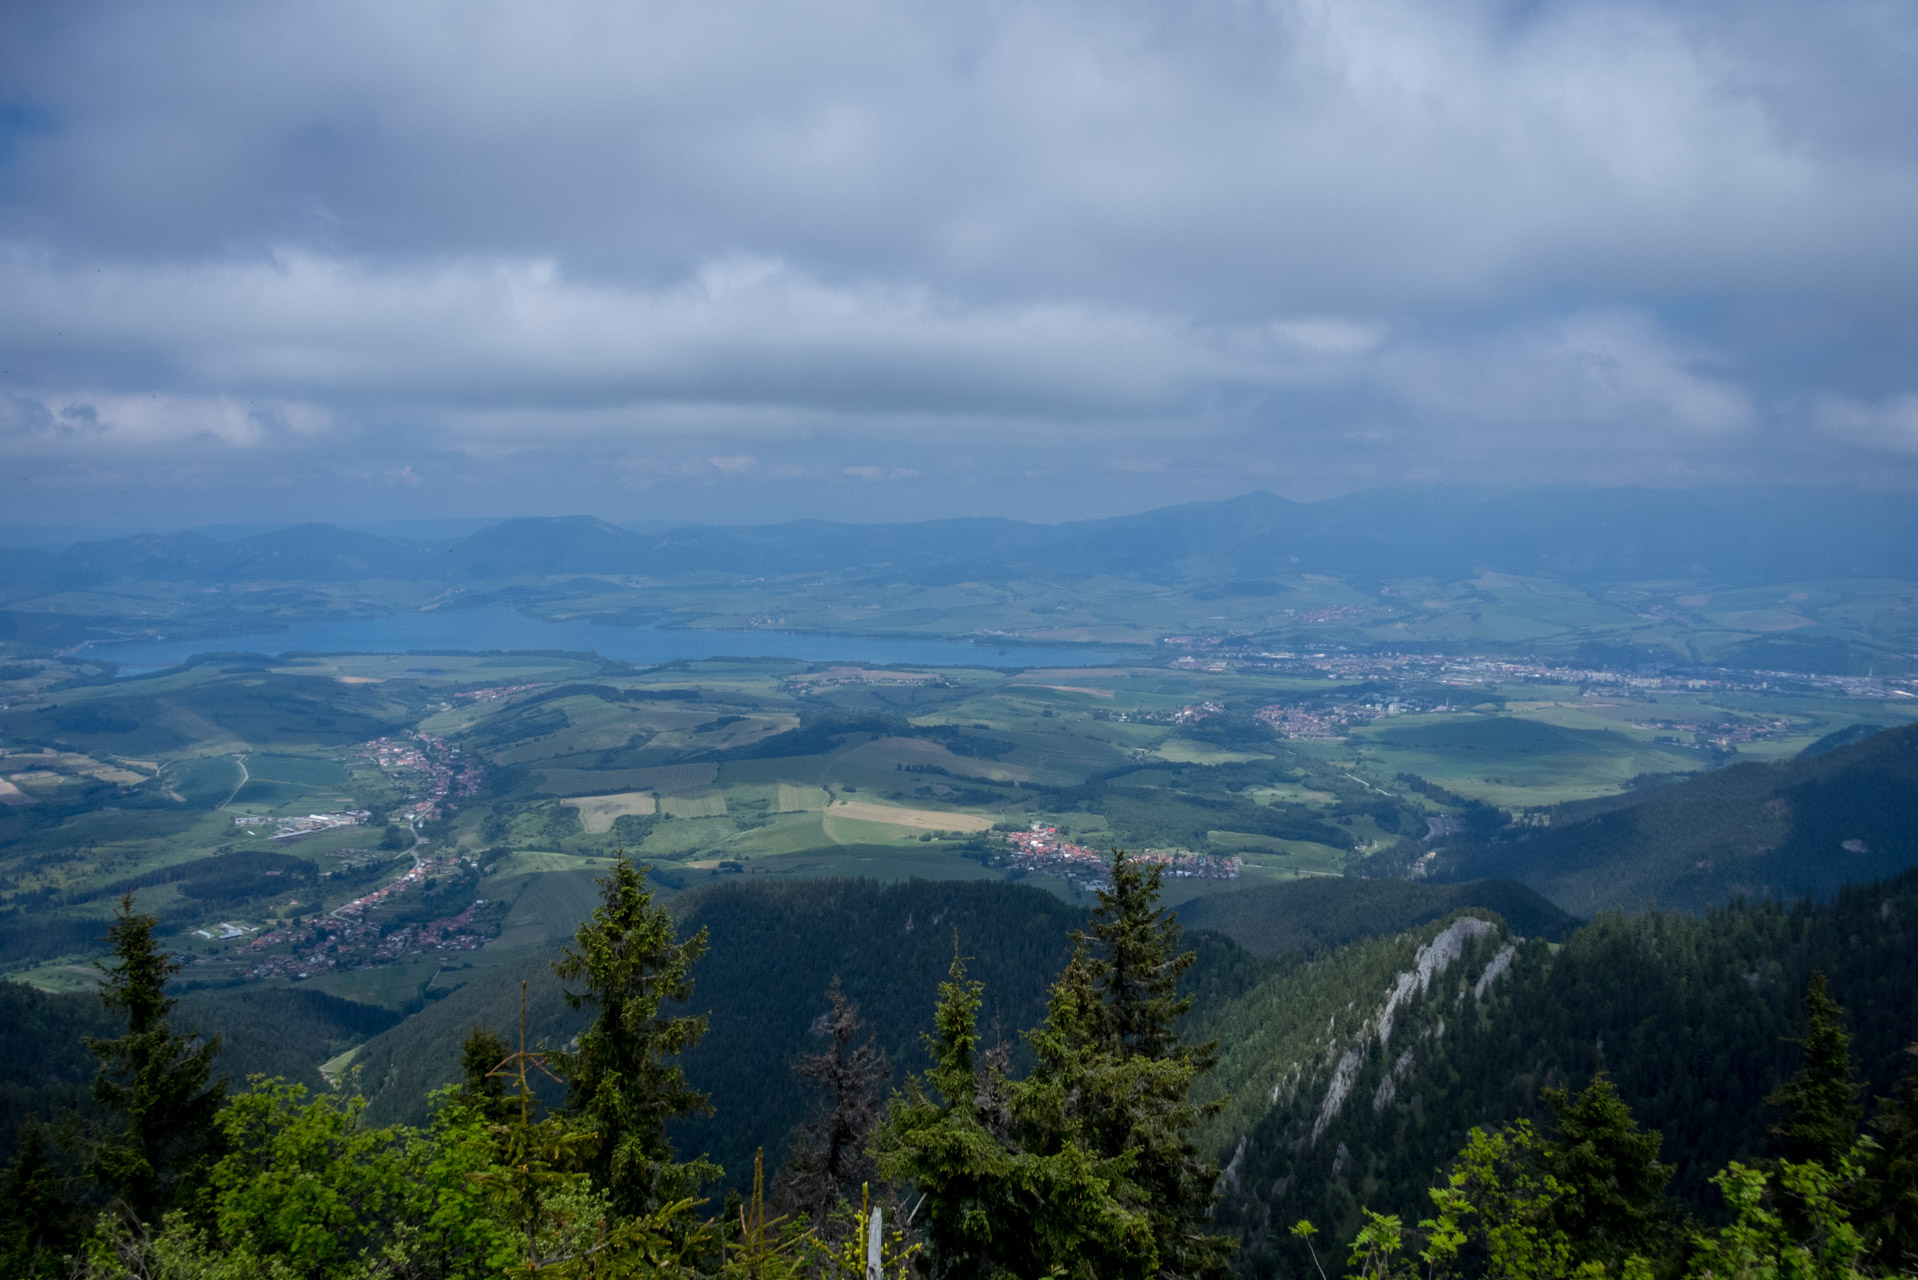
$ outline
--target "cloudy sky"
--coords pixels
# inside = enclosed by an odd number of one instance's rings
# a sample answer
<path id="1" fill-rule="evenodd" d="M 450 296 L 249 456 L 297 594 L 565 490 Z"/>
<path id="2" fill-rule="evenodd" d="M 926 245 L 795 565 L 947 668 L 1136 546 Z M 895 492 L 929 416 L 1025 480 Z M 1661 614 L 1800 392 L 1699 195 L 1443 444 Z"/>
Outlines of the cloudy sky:
<path id="1" fill-rule="evenodd" d="M 105 3 L 15 0 L 0 5 L 0 499 L 6 522 L 114 525 L 591 511 L 615 519 L 893 518 L 970 513 L 1065 519 L 1266 488 L 1300 498 L 1402 483 L 1858 483 L 1918 490 L 1918 12 L 1908 0 L 1841 3 L 1425 0 L 527 0 Z"/>

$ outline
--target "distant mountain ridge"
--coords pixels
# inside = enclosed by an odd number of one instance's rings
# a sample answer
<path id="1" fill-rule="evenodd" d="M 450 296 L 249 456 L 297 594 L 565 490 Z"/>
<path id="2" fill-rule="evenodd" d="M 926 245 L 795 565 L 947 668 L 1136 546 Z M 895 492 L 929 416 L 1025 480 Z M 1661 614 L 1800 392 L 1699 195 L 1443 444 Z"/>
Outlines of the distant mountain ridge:
<path id="1" fill-rule="evenodd" d="M 1904 496 L 1803 488 L 1680 491 L 1563 488 L 1514 491 L 1412 490 L 1363 493 L 1307 504 L 1259 491 L 1223 501 L 1190 503 L 1134 515 L 1047 525 L 991 517 L 867 525 L 808 520 L 761 526 L 694 525 L 643 533 L 588 516 L 513 518 L 448 542 L 413 541 L 311 523 L 226 541 L 195 533 L 153 534 L 78 544 L 57 552 L 40 548 L 0 549 L 0 597 L 14 599 L 128 579 L 206 583 L 412 579 L 456 583 L 573 573 L 660 577 L 866 574 L 928 583 L 1121 576 L 1149 580 L 1258 581 L 1280 573 L 1319 572 L 1363 581 L 1428 577 L 1452 582 L 1484 570 L 1598 581 L 1697 579 L 1737 582 L 1910 575 L 1918 534 L 1918 505 Z"/>

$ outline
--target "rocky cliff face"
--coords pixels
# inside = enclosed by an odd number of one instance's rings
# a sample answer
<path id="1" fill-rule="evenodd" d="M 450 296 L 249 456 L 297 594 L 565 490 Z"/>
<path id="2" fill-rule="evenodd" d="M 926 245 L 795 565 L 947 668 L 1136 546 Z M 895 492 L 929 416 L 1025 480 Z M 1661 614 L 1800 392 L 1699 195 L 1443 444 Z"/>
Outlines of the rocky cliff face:
<path id="1" fill-rule="evenodd" d="M 1269 991 L 1255 991 L 1239 1004 L 1244 1028 L 1217 1027 L 1226 1044 L 1218 1083 L 1235 1097 L 1210 1135 L 1221 1150 L 1228 1150 L 1220 1217 L 1254 1241 L 1283 1235 L 1298 1216 L 1336 1224 L 1377 1191 L 1376 1152 L 1390 1148 L 1388 1129 L 1423 1117 L 1430 1073 L 1444 1070 L 1435 1051 L 1463 1026 L 1479 1030 L 1494 1017 L 1495 990 L 1530 946 L 1542 961 L 1546 946 L 1517 939 L 1495 915 L 1467 912 L 1393 938 L 1363 944 L 1271 977 Z"/>

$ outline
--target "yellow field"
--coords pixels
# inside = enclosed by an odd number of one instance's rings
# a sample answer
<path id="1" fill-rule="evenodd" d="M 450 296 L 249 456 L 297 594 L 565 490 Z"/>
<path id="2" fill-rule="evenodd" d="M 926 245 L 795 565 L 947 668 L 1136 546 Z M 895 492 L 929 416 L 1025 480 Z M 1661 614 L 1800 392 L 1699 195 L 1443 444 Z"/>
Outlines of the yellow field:
<path id="1" fill-rule="evenodd" d="M 599 796 L 564 799 L 561 803 L 578 809 L 583 829 L 590 834 L 599 834 L 609 831 L 619 816 L 648 816 L 656 811 L 655 796 L 650 792 L 641 791 Z"/>
<path id="2" fill-rule="evenodd" d="M 858 801 L 839 801 L 826 809 L 827 820 L 841 819 L 882 824 L 917 830 L 935 830 L 973 832 L 985 830 L 992 826 L 993 820 L 987 817 L 944 811 L 901 808 Z"/>
<path id="3" fill-rule="evenodd" d="M 1025 681 L 1014 681 L 1014 687 L 1022 687 L 1041 688 L 1051 690 L 1084 694 L 1103 699 L 1114 699 L 1115 690 L 1095 687 L 1055 684 L 1044 684 Z"/>
<path id="4" fill-rule="evenodd" d="M 776 811 L 782 813 L 819 811 L 825 807 L 827 800 L 826 794 L 819 786 L 797 785 L 781 782 L 777 785 Z"/>

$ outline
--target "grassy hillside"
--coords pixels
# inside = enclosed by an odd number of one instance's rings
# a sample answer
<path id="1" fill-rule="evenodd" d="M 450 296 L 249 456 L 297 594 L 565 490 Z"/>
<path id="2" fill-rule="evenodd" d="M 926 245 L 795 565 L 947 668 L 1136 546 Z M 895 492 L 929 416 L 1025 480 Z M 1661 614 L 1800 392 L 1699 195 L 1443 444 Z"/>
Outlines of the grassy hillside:
<path id="1" fill-rule="evenodd" d="M 1667 787 L 1551 808 L 1544 816 L 1550 826 L 1510 831 L 1484 844 L 1453 842 L 1435 856 L 1435 874 L 1449 880 L 1504 877 L 1522 881 L 1569 911 L 1588 915 L 1604 908 L 1652 905 L 1698 911 L 1739 895 L 1790 898 L 1803 894 L 1830 895 L 1843 884 L 1892 875 L 1918 862 L 1918 725 L 1879 733 L 1820 754 L 1772 763 L 1745 763 L 1692 777 Z"/>

